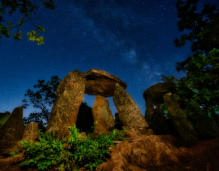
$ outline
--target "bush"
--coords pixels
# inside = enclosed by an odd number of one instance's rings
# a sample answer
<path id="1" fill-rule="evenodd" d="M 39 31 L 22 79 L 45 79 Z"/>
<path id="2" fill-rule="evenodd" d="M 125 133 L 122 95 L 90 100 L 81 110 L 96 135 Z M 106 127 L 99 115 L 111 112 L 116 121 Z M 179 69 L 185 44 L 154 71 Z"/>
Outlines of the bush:
<path id="1" fill-rule="evenodd" d="M 77 169 L 81 167 L 88 169 L 93 170 L 106 159 L 109 155 L 109 147 L 115 144 L 112 142 L 115 140 L 123 140 L 125 133 L 124 131 L 113 130 L 112 133 L 106 135 L 102 135 L 92 138 L 89 134 L 87 139 L 82 137 L 78 131 L 75 125 L 69 128 L 70 137 L 63 140 L 59 140 L 51 135 L 41 133 L 40 136 L 39 142 L 30 142 L 24 141 L 20 143 L 25 150 L 25 161 L 21 163 L 21 167 L 30 167 L 37 168 L 40 170 L 46 170 L 50 168 L 56 168 L 60 170 L 64 169 L 69 170 Z"/>

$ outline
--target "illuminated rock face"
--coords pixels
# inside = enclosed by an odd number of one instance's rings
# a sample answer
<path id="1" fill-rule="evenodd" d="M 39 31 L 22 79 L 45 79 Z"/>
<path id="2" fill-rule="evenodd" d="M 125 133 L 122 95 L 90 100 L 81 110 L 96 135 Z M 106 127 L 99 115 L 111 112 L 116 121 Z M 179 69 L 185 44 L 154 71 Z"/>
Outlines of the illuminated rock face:
<path id="1" fill-rule="evenodd" d="M 94 132 L 98 134 L 107 133 L 112 130 L 115 124 L 113 116 L 111 111 L 109 107 L 109 103 L 105 97 L 101 96 L 96 96 L 96 97 L 92 110 L 94 121 L 95 123 L 96 121 L 96 125 L 94 131 Z"/>
<path id="2" fill-rule="evenodd" d="M 118 84 L 116 84 L 115 92 L 114 93 L 113 100 L 116 106 L 118 111 L 118 115 L 119 119 L 122 123 L 124 129 L 125 128 L 131 129 L 133 128 L 140 131 L 147 131 L 148 127 L 149 127 L 142 114 L 138 106 L 137 105 L 128 93 L 128 92 L 125 91 L 123 87 L 122 87 Z"/>
<path id="3" fill-rule="evenodd" d="M 34 122 L 32 122 L 28 124 L 25 126 L 24 132 L 22 138 L 22 140 L 25 140 L 35 142 L 39 136 L 39 132 L 38 134 L 39 129 L 38 124 Z"/>
<path id="4" fill-rule="evenodd" d="M 126 91 L 125 93 L 126 84 L 119 79 L 118 77 L 114 76 L 107 72 L 101 70 L 93 69 L 85 73 L 81 73 L 80 71 L 73 71 L 68 74 L 60 83 L 57 89 L 57 98 L 52 109 L 52 110 L 47 130 L 47 132 L 58 131 L 58 135 L 63 136 L 68 136 L 68 127 L 76 124 L 80 106 L 83 100 L 85 93 L 91 95 L 97 95 L 97 97 L 92 110 L 93 114 L 93 120 L 99 122 L 96 126 L 94 131 L 98 134 L 105 133 L 112 129 L 113 129 L 115 123 L 111 112 L 109 106 L 109 104 L 105 97 L 113 96 L 115 104 L 118 110 L 120 118 L 126 118 L 129 120 L 121 119 L 122 124 L 130 128 L 147 128 L 148 126 L 137 105 L 130 96 Z M 123 93 L 120 95 L 118 94 Z"/>
<path id="5" fill-rule="evenodd" d="M 76 124 L 77 117 L 79 110 L 81 104 L 84 97 L 85 87 L 85 79 L 83 75 L 84 74 L 79 71 L 72 71 L 61 81 L 57 89 L 57 97 L 53 106 L 49 121 L 48 126 L 47 132 L 55 131 L 58 135 L 59 136 L 63 137 L 68 136 L 68 127 L 73 125 Z"/>

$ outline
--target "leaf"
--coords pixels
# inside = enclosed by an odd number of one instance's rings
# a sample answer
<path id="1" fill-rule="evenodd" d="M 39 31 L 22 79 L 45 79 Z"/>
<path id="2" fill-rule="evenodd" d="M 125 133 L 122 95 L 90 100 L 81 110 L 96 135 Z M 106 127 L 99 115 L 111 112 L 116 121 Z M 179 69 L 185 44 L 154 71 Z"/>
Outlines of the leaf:
<path id="1" fill-rule="evenodd" d="M 35 25 L 38 31 L 41 32 L 45 32 L 45 28 L 39 25 Z"/>
<path id="2" fill-rule="evenodd" d="M 21 40 L 22 38 L 22 33 L 21 29 L 18 33 L 14 34 L 14 39 L 17 40 Z"/>

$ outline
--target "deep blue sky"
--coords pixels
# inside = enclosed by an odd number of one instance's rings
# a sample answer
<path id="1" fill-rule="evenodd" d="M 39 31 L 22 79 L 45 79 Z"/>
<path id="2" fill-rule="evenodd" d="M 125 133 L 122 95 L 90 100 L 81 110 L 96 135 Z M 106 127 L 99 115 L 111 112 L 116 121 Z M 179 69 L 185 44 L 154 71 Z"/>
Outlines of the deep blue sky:
<path id="1" fill-rule="evenodd" d="M 0 38 L 0 112 L 6 111 L 10 111 L 21 104 L 25 91 L 36 83 L 38 79 L 43 79 L 47 80 L 53 75 L 58 75 L 61 79 L 69 72 L 76 69 L 85 72 L 93 68 L 101 69 L 119 77 L 122 80 L 128 84 L 127 90 L 141 109 L 142 113 L 145 113 L 145 103 L 142 93 L 149 87 L 162 80 L 160 74 L 173 75 L 179 78 L 184 73 L 178 73 L 175 69 L 176 62 L 183 61 L 190 53 L 189 46 L 181 48 L 176 48 L 173 43 L 173 40 L 180 35 L 177 29 L 177 12 L 175 6 L 176 0 L 144 0 L 127 0 L 120 3 L 115 3 L 114 0 L 94 0 L 91 4 L 81 3 L 76 5 L 74 0 L 64 0 L 56 2 L 57 8 L 53 11 L 43 9 L 35 16 L 40 18 L 39 23 L 46 28 L 45 39 L 45 45 L 39 46 L 27 41 L 27 36 L 20 41 L 16 41 L 12 39 Z M 85 96 L 85 101 L 92 107 L 94 97 L 90 96 Z M 30 31 L 32 27 L 28 24 L 24 27 L 24 31 Z M 112 104 L 112 100 L 110 100 L 113 113 L 117 110 Z M 29 111 L 25 110 L 25 116 Z M 86 0 L 80 2 L 88 2 Z"/>

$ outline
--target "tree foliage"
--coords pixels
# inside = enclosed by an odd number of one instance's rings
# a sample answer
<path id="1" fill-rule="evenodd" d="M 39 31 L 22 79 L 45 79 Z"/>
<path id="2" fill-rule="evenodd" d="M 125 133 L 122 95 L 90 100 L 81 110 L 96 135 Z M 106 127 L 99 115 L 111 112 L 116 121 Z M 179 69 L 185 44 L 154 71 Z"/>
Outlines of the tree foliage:
<path id="1" fill-rule="evenodd" d="M 190 61 L 185 65 L 186 72 L 186 76 L 178 80 L 172 76 L 170 77 L 163 76 L 163 82 L 173 82 L 176 86 L 176 90 L 173 91 L 180 97 L 180 103 L 181 107 L 185 110 L 188 117 L 192 123 L 196 131 L 199 138 L 208 138 L 213 137 L 219 135 L 219 103 L 218 105 L 219 97 L 219 88 L 218 90 L 219 79 L 218 75 L 219 71 L 219 49 L 214 49 L 208 53 L 208 55 L 199 54 L 192 57 Z"/>
<path id="2" fill-rule="evenodd" d="M 45 32 L 45 28 L 40 25 L 36 23 L 36 19 L 33 18 L 33 14 L 35 14 L 40 7 L 44 7 L 48 9 L 55 9 L 54 0 L 41 0 L 37 1 L 33 0 L 1 0 L 0 3 L 0 38 L 3 37 L 9 38 L 10 37 L 14 37 L 15 40 L 21 40 L 23 36 L 22 25 L 23 27 L 25 23 L 30 22 L 34 26 L 34 30 L 27 32 L 27 35 L 30 41 L 36 42 L 39 45 L 44 44 L 44 37 L 39 35 L 41 34 L 39 33 Z"/>
<path id="3" fill-rule="evenodd" d="M 180 47 L 185 45 L 186 41 L 190 41 L 191 43 L 191 48 L 193 52 L 193 55 L 197 55 L 200 53 L 207 55 L 213 48 L 219 48 L 219 8 L 215 7 L 217 6 L 212 4 L 207 3 L 203 5 L 202 9 L 198 9 L 198 0 L 188 0 L 184 1 L 182 0 L 178 0 L 176 5 L 178 13 L 178 30 L 185 33 L 180 36 L 181 37 L 174 41 L 176 46 Z M 185 70 L 184 66 L 190 61 L 192 57 L 188 57 L 185 61 L 182 62 L 177 64 L 177 70 Z"/>
<path id="4" fill-rule="evenodd" d="M 214 137 L 219 135 L 219 103 L 218 105 L 219 97 L 219 91 L 218 87 L 219 83 L 219 24 L 219 9 L 217 9 L 215 5 L 205 4 L 202 9 L 197 9 L 198 0 L 185 0 L 187 1 L 178 0 L 177 2 L 178 18 L 179 16 L 178 27 L 179 31 L 187 31 L 180 38 L 175 40 L 176 46 L 183 46 L 187 40 L 191 42 L 191 48 L 193 52 L 193 55 L 189 57 L 184 61 L 177 64 L 177 70 L 184 70 L 187 75 L 179 80 L 172 76 L 170 77 L 163 76 L 163 82 L 174 83 L 177 89 L 173 92 L 180 97 L 180 106 L 186 111 L 187 117 L 191 122 L 199 138 L 207 138 Z"/>

